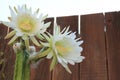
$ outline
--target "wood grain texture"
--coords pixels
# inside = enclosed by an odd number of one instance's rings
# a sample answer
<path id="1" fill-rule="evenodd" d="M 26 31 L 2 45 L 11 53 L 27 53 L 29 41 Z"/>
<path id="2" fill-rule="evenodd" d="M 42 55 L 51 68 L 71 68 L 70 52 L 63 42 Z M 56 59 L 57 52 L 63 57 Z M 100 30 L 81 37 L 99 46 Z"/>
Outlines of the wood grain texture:
<path id="1" fill-rule="evenodd" d="M 38 65 L 37 66 L 39 67 L 35 68 L 31 67 L 31 80 L 51 80 L 51 76 L 50 67 L 50 63 L 51 61 L 47 59 L 43 59 L 43 61 L 42 59 Z M 47 31 L 51 33 L 53 28 L 54 19 L 52 18 L 47 18 L 45 21 L 45 23 L 50 21 L 51 22 L 52 22 L 50 26 L 47 30 Z"/>
<path id="2" fill-rule="evenodd" d="M 105 43 L 104 25 L 104 17 L 102 13 L 98 14 L 84 15 L 81 16 L 81 34 L 82 38 L 84 41 L 83 46 L 82 44 L 84 51 L 83 49 L 82 55 L 84 55 L 86 57 L 84 61 L 80 64 L 80 80 L 108 80 L 107 77 L 107 71 L 106 58 Z"/>
<path id="3" fill-rule="evenodd" d="M 70 68 L 72 72 L 72 74 L 70 74 L 67 72 L 66 71 L 59 63 L 54 69 L 53 72 L 52 80 L 79 80 L 79 73 L 78 75 L 79 69 L 79 65 L 77 64 L 73 66 L 69 65 Z M 66 27 L 70 26 L 70 30 L 75 31 L 79 30 L 78 29 L 78 16 L 68 16 L 66 17 L 57 17 L 56 21 L 57 19 L 57 24 L 61 26 L 62 29 Z"/>
<path id="4" fill-rule="evenodd" d="M 13 51 L 12 46 L 10 46 L 7 44 L 9 40 L 5 40 L 4 37 L 6 36 L 7 32 L 7 27 L 2 24 L 0 24 L 0 52 L 3 52 L 3 56 L 4 55 L 2 59 L 4 59 L 4 63 L 2 64 L 4 64 L 4 68 L 3 72 L 5 76 L 5 77 L 1 79 L 0 77 L 0 80 L 13 80 L 14 64 L 15 62 L 15 55 Z M 0 73 L 1 73 L 1 72 L 0 71 Z"/>
<path id="5" fill-rule="evenodd" d="M 111 13 L 107 13 L 105 14 L 106 22 L 106 36 L 107 48 L 108 62 L 108 66 L 109 80 L 119 80 L 120 78 L 120 41 L 119 43 L 120 39 L 120 12 L 109 12 Z"/>

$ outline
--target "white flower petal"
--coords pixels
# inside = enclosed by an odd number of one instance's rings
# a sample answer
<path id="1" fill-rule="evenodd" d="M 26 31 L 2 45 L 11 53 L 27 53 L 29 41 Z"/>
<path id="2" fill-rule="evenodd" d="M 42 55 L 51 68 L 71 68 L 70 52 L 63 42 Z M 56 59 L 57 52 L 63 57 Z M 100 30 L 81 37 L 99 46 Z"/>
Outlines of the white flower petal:
<path id="1" fill-rule="evenodd" d="M 57 55 L 58 62 L 61 63 L 62 63 L 62 61 L 60 57 L 58 56 Z"/>
<path id="2" fill-rule="evenodd" d="M 47 22 L 44 26 L 43 28 L 48 28 L 50 26 L 51 22 Z"/>
<path id="3" fill-rule="evenodd" d="M 40 14 L 39 19 L 39 21 L 42 21 L 42 18 L 43 14 Z"/>
<path id="4" fill-rule="evenodd" d="M 68 63 L 72 64 L 70 65 L 75 65 L 75 62 L 73 60 L 69 59 L 69 61 L 67 58 Z"/>
<path id="5" fill-rule="evenodd" d="M 47 56 L 48 59 L 51 59 L 53 55 L 53 53 L 51 51 Z"/>
<path id="6" fill-rule="evenodd" d="M 16 16 L 16 15 L 10 6 L 9 7 L 11 14 L 12 18 L 15 18 Z"/>
<path id="7" fill-rule="evenodd" d="M 61 56 L 62 61 L 66 63 L 67 64 L 68 63 L 66 59 L 62 57 Z"/>
<path id="8" fill-rule="evenodd" d="M 43 46 L 48 47 L 50 47 L 49 43 L 40 42 Z"/>
<path id="9" fill-rule="evenodd" d="M 85 41 L 82 40 L 80 41 L 76 42 L 80 45 Z"/>
<path id="10" fill-rule="evenodd" d="M 17 32 L 16 34 L 17 36 L 21 36 L 24 35 L 20 32 Z"/>
<path id="11" fill-rule="evenodd" d="M 36 18 L 39 12 L 39 7 L 36 11 L 35 13 L 34 11 L 34 16 L 36 16 Z M 31 12 L 31 9 L 30 10 Z"/>
<path id="12" fill-rule="evenodd" d="M 71 74 L 72 73 L 66 63 L 63 62 L 61 63 L 62 65 L 66 70 L 68 72 Z"/>
<path id="13" fill-rule="evenodd" d="M 60 33 L 62 34 L 66 29 L 66 26 Z"/>
<path id="14" fill-rule="evenodd" d="M 48 14 L 42 17 L 42 21 L 46 19 L 48 16 Z"/>
<path id="15" fill-rule="evenodd" d="M 85 57 L 83 56 L 78 57 L 75 61 L 77 63 L 79 63 L 83 61 L 84 58 L 85 60 Z"/>
<path id="16" fill-rule="evenodd" d="M 12 28 L 13 29 L 14 28 L 13 24 L 12 24 L 8 22 L 1 22 L 8 27 Z"/>

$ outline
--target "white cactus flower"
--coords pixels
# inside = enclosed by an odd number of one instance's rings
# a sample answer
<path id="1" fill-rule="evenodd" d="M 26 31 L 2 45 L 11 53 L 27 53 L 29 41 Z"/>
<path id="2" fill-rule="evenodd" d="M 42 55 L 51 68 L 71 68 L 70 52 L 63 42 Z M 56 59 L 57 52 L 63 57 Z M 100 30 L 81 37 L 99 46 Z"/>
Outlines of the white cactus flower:
<path id="1" fill-rule="evenodd" d="M 41 42 L 41 44 L 49 48 L 50 49 L 52 50 L 48 53 L 47 58 L 49 58 L 49 59 L 53 57 L 53 59 L 51 65 L 51 69 L 53 69 L 53 68 L 57 62 L 61 64 L 70 74 L 71 72 L 67 64 L 69 63 L 73 65 L 76 63 L 78 63 L 82 62 L 82 60 L 86 57 L 82 56 L 81 57 L 81 53 L 83 49 L 80 45 L 84 42 L 81 40 L 81 41 L 78 39 L 76 39 L 75 31 L 73 34 L 71 31 L 67 31 L 69 30 L 69 26 L 68 28 L 64 28 L 60 33 L 60 26 L 57 25 L 55 26 L 54 27 L 53 37 L 52 35 L 48 33 L 49 37 L 45 34 L 43 35 L 46 39 L 48 42 L 47 44 L 47 42 L 45 43 Z"/>
<path id="2" fill-rule="evenodd" d="M 11 28 L 12 29 L 13 29 L 10 33 L 9 32 L 5 38 L 7 39 L 13 36 L 13 37 L 9 42 L 8 44 L 10 44 L 14 42 L 18 37 L 20 37 L 24 40 L 27 47 L 29 46 L 29 39 L 31 39 L 34 44 L 38 46 L 40 46 L 39 42 L 36 40 L 35 36 L 39 36 L 39 34 L 45 32 L 46 30 L 49 26 L 51 22 L 45 23 L 44 22 L 44 21 L 47 17 L 47 15 L 43 16 L 41 14 L 38 18 L 39 8 L 33 13 L 32 14 L 32 10 L 31 8 L 27 8 L 26 5 L 22 5 L 21 8 L 19 5 L 18 8 L 14 7 L 14 11 L 10 6 L 11 17 L 9 17 L 7 18 L 11 21 L 9 22 L 3 22 L 3 24 Z"/>

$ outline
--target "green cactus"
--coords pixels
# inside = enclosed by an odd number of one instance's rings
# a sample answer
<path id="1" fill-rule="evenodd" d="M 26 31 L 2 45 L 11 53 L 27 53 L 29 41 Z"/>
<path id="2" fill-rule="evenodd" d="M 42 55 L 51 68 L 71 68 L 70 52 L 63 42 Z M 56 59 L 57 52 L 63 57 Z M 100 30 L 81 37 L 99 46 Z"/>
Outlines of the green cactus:
<path id="1" fill-rule="evenodd" d="M 15 64 L 14 75 L 14 79 L 12 80 L 30 80 L 30 64 L 28 62 L 28 57 L 29 57 L 28 53 L 24 50 L 20 50 L 16 52 L 16 59 Z"/>

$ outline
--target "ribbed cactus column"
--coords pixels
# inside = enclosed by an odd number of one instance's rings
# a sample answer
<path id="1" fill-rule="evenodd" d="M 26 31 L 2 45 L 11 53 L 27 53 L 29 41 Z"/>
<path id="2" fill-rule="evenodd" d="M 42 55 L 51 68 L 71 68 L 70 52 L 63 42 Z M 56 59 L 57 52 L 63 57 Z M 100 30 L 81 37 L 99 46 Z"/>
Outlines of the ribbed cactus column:
<path id="1" fill-rule="evenodd" d="M 12 80 L 30 80 L 30 63 L 28 61 L 29 54 L 24 50 L 20 49 L 22 50 L 17 49 L 19 50 L 15 51 L 16 53 L 16 58 L 14 72 L 14 78 L 13 76 L 14 79 Z"/>

